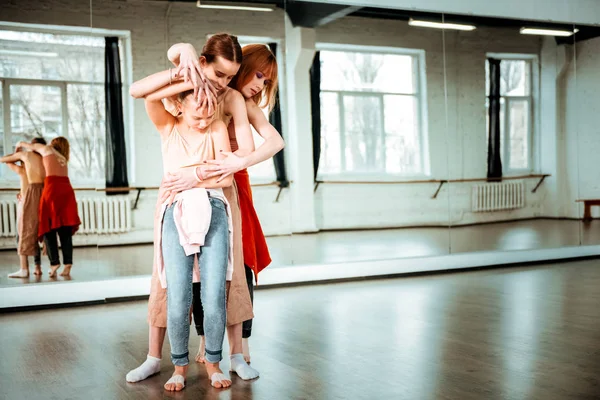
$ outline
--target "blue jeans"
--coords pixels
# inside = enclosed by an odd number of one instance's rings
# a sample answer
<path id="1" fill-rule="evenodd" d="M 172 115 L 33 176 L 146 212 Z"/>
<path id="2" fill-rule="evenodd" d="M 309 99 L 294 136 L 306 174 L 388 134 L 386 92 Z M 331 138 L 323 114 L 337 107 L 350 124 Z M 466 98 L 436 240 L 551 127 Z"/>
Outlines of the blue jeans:
<path id="1" fill-rule="evenodd" d="M 226 322 L 226 274 L 229 251 L 229 233 L 228 218 L 225 205 L 220 199 L 209 198 L 212 209 L 211 223 L 199 256 L 202 297 L 205 312 L 204 316 L 206 360 L 211 363 L 219 363 L 222 358 L 222 351 Z M 192 302 L 192 286 L 194 259 L 195 255 L 186 256 L 183 248 L 180 244 L 178 232 L 173 216 L 173 205 L 165 211 L 162 227 L 162 249 L 167 281 L 167 327 L 171 350 L 171 358 L 174 365 L 183 367 L 189 363 L 188 349 L 190 322 L 190 309 Z"/>

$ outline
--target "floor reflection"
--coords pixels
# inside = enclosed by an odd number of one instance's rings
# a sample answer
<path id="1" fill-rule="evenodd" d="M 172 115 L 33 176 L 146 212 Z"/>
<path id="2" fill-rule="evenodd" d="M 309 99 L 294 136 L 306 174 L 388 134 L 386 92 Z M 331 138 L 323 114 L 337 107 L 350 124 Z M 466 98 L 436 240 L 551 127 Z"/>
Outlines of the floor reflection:
<path id="1" fill-rule="evenodd" d="M 501 250 L 523 250 L 570 246 L 600 244 L 600 220 L 584 225 L 580 221 L 560 220 L 532 220 L 459 227 L 449 228 L 412 228 L 379 230 L 331 231 L 314 234 L 297 234 L 289 236 L 268 237 L 268 242 L 273 262 L 270 268 L 309 264 L 330 264 L 347 262 L 432 256 L 448 254 L 450 245 L 453 253 Z M 147 275 L 151 273 L 153 252 L 151 244 L 105 247 L 81 247 L 75 249 L 75 262 L 71 276 L 78 281 L 91 281 L 130 276 Z M 18 257 L 15 251 L 0 251 L 0 286 L 16 285 L 40 282 L 64 282 L 63 276 L 51 281 L 47 274 L 47 260 L 43 260 L 44 275 L 40 280 L 32 276 L 28 279 L 9 279 L 6 275 L 18 269 Z"/>

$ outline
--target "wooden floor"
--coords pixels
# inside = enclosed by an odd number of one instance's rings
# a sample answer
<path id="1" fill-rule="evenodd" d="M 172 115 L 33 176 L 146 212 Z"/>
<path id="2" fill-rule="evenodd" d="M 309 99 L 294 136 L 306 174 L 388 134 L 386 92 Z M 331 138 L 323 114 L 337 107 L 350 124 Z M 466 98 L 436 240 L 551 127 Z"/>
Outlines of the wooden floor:
<path id="1" fill-rule="evenodd" d="M 147 348 L 146 301 L 139 302 L 0 315 L 0 396 L 4 399 L 287 399 L 455 399 L 460 400 L 531 399 L 552 400 L 600 398 L 600 260 L 589 260 L 543 266 L 500 269 L 315 286 L 262 290 L 256 293 L 256 321 L 252 339 L 253 365 L 261 371 L 261 377 L 251 383 L 235 379 L 232 389 L 219 391 L 210 387 L 203 369 L 195 364 L 191 367 L 187 388 L 178 395 L 164 394 L 162 386 L 171 374 L 168 346 L 164 350 L 161 374 L 141 383 L 128 385 L 124 378 L 127 371 L 144 360 Z M 193 352 L 199 340 L 193 334 L 190 347 Z"/>
<path id="2" fill-rule="evenodd" d="M 600 244 L 600 219 L 585 225 L 579 221 L 538 219 L 532 220 L 448 228 L 415 228 L 321 232 L 316 234 L 297 234 L 289 236 L 268 237 L 268 242 L 273 262 L 269 268 L 280 268 L 288 266 L 311 264 L 331 264 L 358 261 L 434 256 L 464 252 L 524 250 Z M 76 248 L 72 279 L 79 281 L 92 281 L 131 276 L 150 275 L 153 252 L 151 243 L 144 245 Z M 18 269 L 18 256 L 14 250 L 0 251 L 0 287 L 35 283 L 64 282 L 62 276 L 51 280 L 46 274 L 40 278 L 33 276 L 27 279 L 9 279 L 8 274 Z M 43 261 L 44 269 L 48 269 L 48 260 L 44 257 Z"/>

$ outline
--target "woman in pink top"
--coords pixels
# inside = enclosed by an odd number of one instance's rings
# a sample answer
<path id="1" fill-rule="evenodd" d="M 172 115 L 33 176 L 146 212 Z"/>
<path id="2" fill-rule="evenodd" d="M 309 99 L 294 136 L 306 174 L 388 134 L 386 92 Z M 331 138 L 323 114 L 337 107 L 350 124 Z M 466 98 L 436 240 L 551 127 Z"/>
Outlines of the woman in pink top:
<path id="1" fill-rule="evenodd" d="M 81 223 L 78 213 L 75 195 L 68 176 L 68 164 L 70 152 L 69 141 L 63 137 L 56 137 L 48 144 L 20 142 L 16 146 L 34 151 L 41 155 L 45 169 L 46 176 L 39 206 L 39 218 L 38 239 L 43 240 L 46 246 L 50 263 L 49 277 L 55 277 L 60 264 L 57 236 L 60 237 L 64 268 L 60 276 L 69 276 L 72 265 L 72 257 L 73 253 L 72 238 Z"/>

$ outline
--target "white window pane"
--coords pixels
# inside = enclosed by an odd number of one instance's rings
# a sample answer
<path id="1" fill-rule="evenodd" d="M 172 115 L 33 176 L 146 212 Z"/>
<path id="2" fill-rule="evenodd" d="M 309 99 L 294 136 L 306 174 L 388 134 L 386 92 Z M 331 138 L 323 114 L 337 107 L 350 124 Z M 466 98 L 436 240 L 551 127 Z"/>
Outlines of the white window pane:
<path id="1" fill-rule="evenodd" d="M 3 102 L 4 101 L 3 96 L 3 84 L 4 83 L 0 82 L 0 155 L 4 155 L 8 153 L 8 148 L 5 152 L 5 147 L 4 142 L 5 144 L 4 120 L 4 116 L 3 111 L 4 107 Z M 0 165 L 0 179 L 4 178 L 6 171 L 7 167 L 4 165 Z"/>
<path id="2" fill-rule="evenodd" d="M 529 169 L 529 101 L 523 101 L 513 100 L 508 103 L 508 110 L 509 114 L 508 127 L 510 159 L 509 169 Z"/>
<path id="3" fill-rule="evenodd" d="M 80 84 L 67 85 L 68 131 L 68 138 L 71 146 L 69 167 L 71 179 L 76 182 L 83 183 L 98 182 L 104 180 L 105 174 L 104 167 L 106 130 L 105 125 L 105 100 L 104 87 L 100 85 Z"/>
<path id="4" fill-rule="evenodd" d="M 386 173 L 405 174 L 417 174 L 422 172 L 421 167 L 421 148 L 417 98 L 410 96 L 398 96 L 388 95 L 384 97 L 384 103 L 385 119 L 384 123 L 386 136 L 385 139 L 386 162 L 385 169 Z"/>
<path id="5" fill-rule="evenodd" d="M 340 137 L 340 125 L 339 114 L 338 93 L 331 93 L 321 92 L 320 98 L 321 104 L 321 154 L 319 166 L 319 173 L 326 174 L 338 173 L 342 172 L 342 159 Z"/>
<path id="6" fill-rule="evenodd" d="M 500 74 L 501 76 L 500 83 L 501 96 L 527 96 L 530 94 L 531 78 L 531 73 L 530 62 L 523 60 L 502 60 L 501 63 Z"/>
<path id="7" fill-rule="evenodd" d="M 374 172 L 380 172 L 385 169 L 385 145 L 383 142 L 381 112 L 379 96 L 358 96 L 346 95 L 343 98 L 344 114 L 344 123 L 345 127 L 344 138 L 345 170 L 351 172 L 365 173 Z"/>
<path id="8" fill-rule="evenodd" d="M 411 94 L 416 92 L 416 83 L 414 71 L 415 60 L 413 56 L 406 55 L 384 54 L 332 51 L 320 51 L 321 65 L 321 90 L 337 90 L 375 92 L 402 93 Z"/>
<path id="9" fill-rule="evenodd" d="M 62 114 L 61 107 L 62 99 L 60 88 L 54 87 L 58 91 L 46 92 L 44 86 L 38 85 L 9 85 L 11 106 L 10 109 L 11 130 L 12 134 L 11 140 L 13 146 L 20 141 L 31 141 L 34 137 L 44 136 L 46 121 L 52 121 L 56 122 L 55 127 L 60 133 L 62 129 Z"/>
<path id="10" fill-rule="evenodd" d="M 89 82 L 104 82 L 104 63 L 105 41 L 104 37 L 96 37 L 80 35 L 68 35 L 0 30 L 0 71 L 2 77 L 11 78 L 54 80 L 63 80 Z"/>

